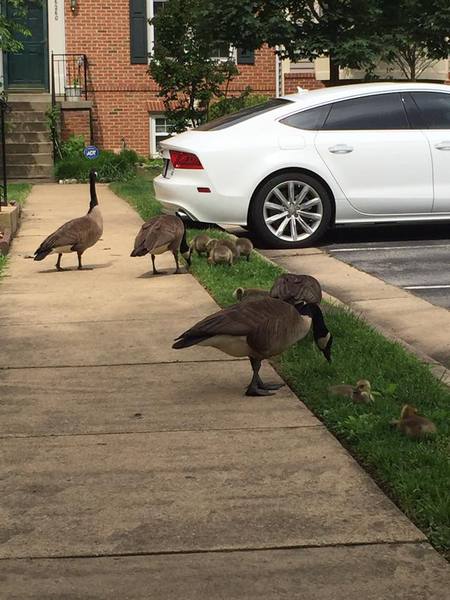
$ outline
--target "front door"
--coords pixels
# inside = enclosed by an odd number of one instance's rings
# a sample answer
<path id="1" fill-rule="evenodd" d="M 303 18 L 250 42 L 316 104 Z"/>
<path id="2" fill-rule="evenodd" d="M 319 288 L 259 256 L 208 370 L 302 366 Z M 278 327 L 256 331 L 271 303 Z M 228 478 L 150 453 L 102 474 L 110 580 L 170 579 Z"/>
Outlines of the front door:
<path id="1" fill-rule="evenodd" d="M 27 36 L 18 36 L 23 45 L 23 50 L 16 54 L 9 53 L 5 55 L 5 83 L 9 90 L 35 89 L 48 90 L 48 52 L 47 19 L 47 0 L 26 0 L 27 15 L 23 17 L 19 17 L 23 22 L 25 27 L 30 31 L 31 35 Z M 9 19 L 15 19 L 19 18 L 14 14 L 14 8 L 9 1 L 6 5 L 6 14 Z"/>

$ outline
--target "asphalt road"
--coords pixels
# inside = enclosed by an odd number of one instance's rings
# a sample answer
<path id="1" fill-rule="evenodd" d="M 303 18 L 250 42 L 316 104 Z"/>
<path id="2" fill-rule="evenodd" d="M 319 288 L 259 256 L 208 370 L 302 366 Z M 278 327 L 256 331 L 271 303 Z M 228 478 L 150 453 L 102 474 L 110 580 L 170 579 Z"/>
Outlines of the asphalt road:
<path id="1" fill-rule="evenodd" d="M 351 229 L 343 228 L 331 231 L 321 247 L 335 257 L 385 281 L 405 289 L 436 305 L 450 308 L 450 224 L 438 225 L 428 225 L 364 227 Z"/>
<path id="2" fill-rule="evenodd" d="M 403 288 L 438 306 L 450 308 L 450 224 L 391 225 L 336 228 L 330 232 L 319 246 L 336 258 L 354 266 L 387 282 Z M 236 228 L 233 232 L 239 235 L 249 235 L 246 231 Z M 264 248 L 256 238 L 252 237 L 255 247 Z"/>

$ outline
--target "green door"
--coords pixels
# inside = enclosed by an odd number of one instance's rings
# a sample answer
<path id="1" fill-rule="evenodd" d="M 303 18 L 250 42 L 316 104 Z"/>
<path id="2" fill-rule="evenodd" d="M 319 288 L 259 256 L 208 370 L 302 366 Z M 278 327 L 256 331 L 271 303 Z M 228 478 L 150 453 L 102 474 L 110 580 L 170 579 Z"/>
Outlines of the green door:
<path id="1" fill-rule="evenodd" d="M 48 89 L 48 47 L 47 24 L 47 0 L 26 0 L 27 14 L 22 19 L 26 28 L 31 32 L 31 36 L 19 36 L 24 48 L 19 54 L 5 54 L 5 82 L 8 89 Z M 6 6 L 7 17 L 11 19 L 18 18 L 14 14 L 14 7 L 8 2 Z"/>

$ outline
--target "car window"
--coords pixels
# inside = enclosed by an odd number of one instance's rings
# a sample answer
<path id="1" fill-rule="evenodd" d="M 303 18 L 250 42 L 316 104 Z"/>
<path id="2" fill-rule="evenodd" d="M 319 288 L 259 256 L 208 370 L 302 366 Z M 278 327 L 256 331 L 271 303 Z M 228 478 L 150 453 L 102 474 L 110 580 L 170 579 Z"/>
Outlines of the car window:
<path id="1" fill-rule="evenodd" d="M 321 106 L 299 112 L 280 120 L 281 124 L 304 130 L 320 130 L 327 116 L 331 106 L 330 104 L 327 105 Z"/>
<path id="2" fill-rule="evenodd" d="M 402 105 L 401 99 L 399 93 L 391 93 L 370 96 L 346 100 L 334 103 L 322 129 L 329 130 L 371 130 L 404 129 L 409 128 L 409 124 L 407 120 L 405 111 Z"/>
<path id="3" fill-rule="evenodd" d="M 216 119 L 201 125 L 194 130 L 198 131 L 210 131 L 224 129 L 247 120 L 256 116 L 276 109 L 293 101 L 281 98 L 275 98 L 251 107 L 242 109 L 232 114 L 225 115 Z"/>
<path id="4" fill-rule="evenodd" d="M 433 92 L 413 92 L 412 96 L 420 111 L 425 122 L 425 126 L 431 129 L 450 129 L 450 94 Z"/>

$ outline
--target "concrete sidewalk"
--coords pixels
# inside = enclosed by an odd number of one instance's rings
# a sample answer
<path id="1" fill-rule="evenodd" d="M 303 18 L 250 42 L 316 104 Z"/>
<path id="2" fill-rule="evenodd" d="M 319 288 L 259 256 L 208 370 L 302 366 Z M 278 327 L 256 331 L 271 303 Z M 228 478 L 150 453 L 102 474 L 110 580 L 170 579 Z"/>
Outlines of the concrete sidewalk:
<path id="1" fill-rule="evenodd" d="M 208 348 L 192 348 L 181 353 L 171 350 L 172 339 L 196 320 L 217 308 L 212 299 L 190 275 L 173 275 L 172 256 L 162 256 L 158 263 L 171 274 L 154 278 L 149 274 L 151 260 L 128 258 L 141 219 L 105 186 L 99 186 L 98 194 L 105 221 L 104 238 L 85 255 L 84 263 L 94 270 L 56 273 L 52 257 L 39 264 L 28 259 L 43 237 L 66 220 L 88 210 L 88 186 L 36 185 L 29 199 L 21 232 L 14 245 L 9 275 L 0 285 L 0 575 L 2 599 L 121 600 L 244 600 L 292 598 L 329 600 L 444 599 L 450 586 L 450 568 L 426 542 L 422 533 L 414 527 L 288 388 L 268 398 L 247 398 L 242 395 L 251 373 L 247 361 L 231 360 Z M 76 257 L 65 255 L 63 266 L 76 265 Z M 267 365 L 265 377 L 277 378 Z"/>

